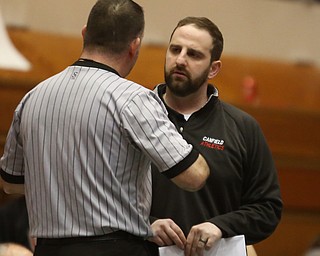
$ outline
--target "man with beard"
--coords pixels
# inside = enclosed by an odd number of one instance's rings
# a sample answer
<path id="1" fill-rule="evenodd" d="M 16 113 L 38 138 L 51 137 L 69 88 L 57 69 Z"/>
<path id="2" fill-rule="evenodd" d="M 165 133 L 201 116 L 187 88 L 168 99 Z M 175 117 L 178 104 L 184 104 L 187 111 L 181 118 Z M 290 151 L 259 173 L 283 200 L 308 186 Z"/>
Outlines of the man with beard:
<path id="1" fill-rule="evenodd" d="M 195 146 L 206 159 L 211 169 L 211 173 L 204 187 L 195 193 L 185 192 L 171 184 L 158 171 L 153 170 L 153 197 L 151 213 L 152 227 L 155 235 L 152 240 L 160 246 L 175 244 L 186 251 L 186 255 L 203 255 L 204 250 L 212 247 L 218 239 L 231 237 L 237 235 L 244 235 L 247 245 L 259 242 L 271 235 L 280 221 L 282 209 L 282 202 L 277 174 L 273 159 L 261 129 L 255 119 L 241 110 L 219 99 L 217 88 L 207 82 L 217 75 L 221 67 L 221 55 L 223 48 L 223 37 L 217 26 L 207 18 L 187 17 L 180 21 L 172 33 L 166 55 L 165 70 L 165 84 L 158 85 L 155 90 L 166 105 L 169 117 L 186 140 Z"/>

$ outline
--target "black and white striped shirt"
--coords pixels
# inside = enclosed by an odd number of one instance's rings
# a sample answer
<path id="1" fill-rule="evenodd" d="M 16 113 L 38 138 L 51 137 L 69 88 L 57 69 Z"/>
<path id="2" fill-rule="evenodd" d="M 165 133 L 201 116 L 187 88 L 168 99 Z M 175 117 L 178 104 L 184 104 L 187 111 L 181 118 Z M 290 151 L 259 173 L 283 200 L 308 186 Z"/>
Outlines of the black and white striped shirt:
<path id="1" fill-rule="evenodd" d="M 148 219 L 151 200 L 151 183 L 150 160 L 167 176 L 172 177 L 181 171 L 181 163 L 194 161 L 197 154 L 193 151 L 192 146 L 183 140 L 167 117 L 167 113 L 159 98 L 151 91 L 131 81 L 122 78 L 111 68 L 96 62 L 85 60 L 77 62 L 60 73 L 39 84 L 24 97 L 16 109 L 5 147 L 5 152 L 1 160 L 1 177 L 10 182 L 22 183 L 24 179 L 31 234 L 36 237 L 60 237 L 100 235 L 117 230 L 123 230 L 138 236 L 145 237 L 152 235 Z"/>

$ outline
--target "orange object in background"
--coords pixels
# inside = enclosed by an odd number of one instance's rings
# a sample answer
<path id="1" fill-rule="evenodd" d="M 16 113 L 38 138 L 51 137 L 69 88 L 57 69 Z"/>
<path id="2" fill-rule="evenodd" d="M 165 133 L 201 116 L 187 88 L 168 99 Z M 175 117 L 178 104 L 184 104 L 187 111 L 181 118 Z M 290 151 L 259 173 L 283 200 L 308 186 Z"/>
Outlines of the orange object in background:
<path id="1" fill-rule="evenodd" d="M 248 75 L 243 78 L 242 85 L 242 90 L 243 98 L 246 103 L 255 104 L 257 104 L 259 100 L 258 99 L 258 86 L 257 82 L 254 77 Z"/>

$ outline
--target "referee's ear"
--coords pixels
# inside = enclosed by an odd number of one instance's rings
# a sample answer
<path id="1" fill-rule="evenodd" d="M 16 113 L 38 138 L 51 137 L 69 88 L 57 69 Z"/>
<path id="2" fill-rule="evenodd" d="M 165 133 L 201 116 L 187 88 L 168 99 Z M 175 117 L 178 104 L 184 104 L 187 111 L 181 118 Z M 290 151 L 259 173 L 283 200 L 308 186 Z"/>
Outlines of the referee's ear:
<path id="1" fill-rule="evenodd" d="M 141 44 L 141 39 L 142 38 L 138 37 L 136 38 L 130 43 L 130 47 L 129 52 L 130 57 L 135 58 L 133 57 L 137 56 L 137 54 L 139 51 Z"/>
<path id="2" fill-rule="evenodd" d="M 87 28 L 87 25 L 84 25 L 82 29 L 82 34 L 83 40 L 85 37 L 86 32 Z"/>

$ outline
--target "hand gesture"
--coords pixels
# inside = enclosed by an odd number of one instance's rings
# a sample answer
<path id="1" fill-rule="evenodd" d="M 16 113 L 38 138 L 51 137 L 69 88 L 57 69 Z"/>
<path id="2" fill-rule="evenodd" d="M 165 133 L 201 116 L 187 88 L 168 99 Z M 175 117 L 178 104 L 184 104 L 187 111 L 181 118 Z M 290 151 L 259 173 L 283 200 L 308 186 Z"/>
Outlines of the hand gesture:
<path id="1" fill-rule="evenodd" d="M 220 229 L 215 225 L 209 222 L 205 222 L 198 225 L 193 226 L 190 231 L 187 237 L 187 242 L 185 248 L 185 256 L 203 256 L 204 254 L 204 250 L 209 250 L 213 245 L 214 247 L 215 242 L 222 237 L 222 233 Z"/>
<path id="2" fill-rule="evenodd" d="M 166 246 L 176 244 L 180 249 L 184 250 L 185 246 L 186 240 L 184 233 L 176 223 L 170 219 L 159 219 L 152 223 L 151 227 L 153 231 L 154 235 L 152 238 L 148 239 L 150 241 L 155 243 L 159 246 Z"/>

